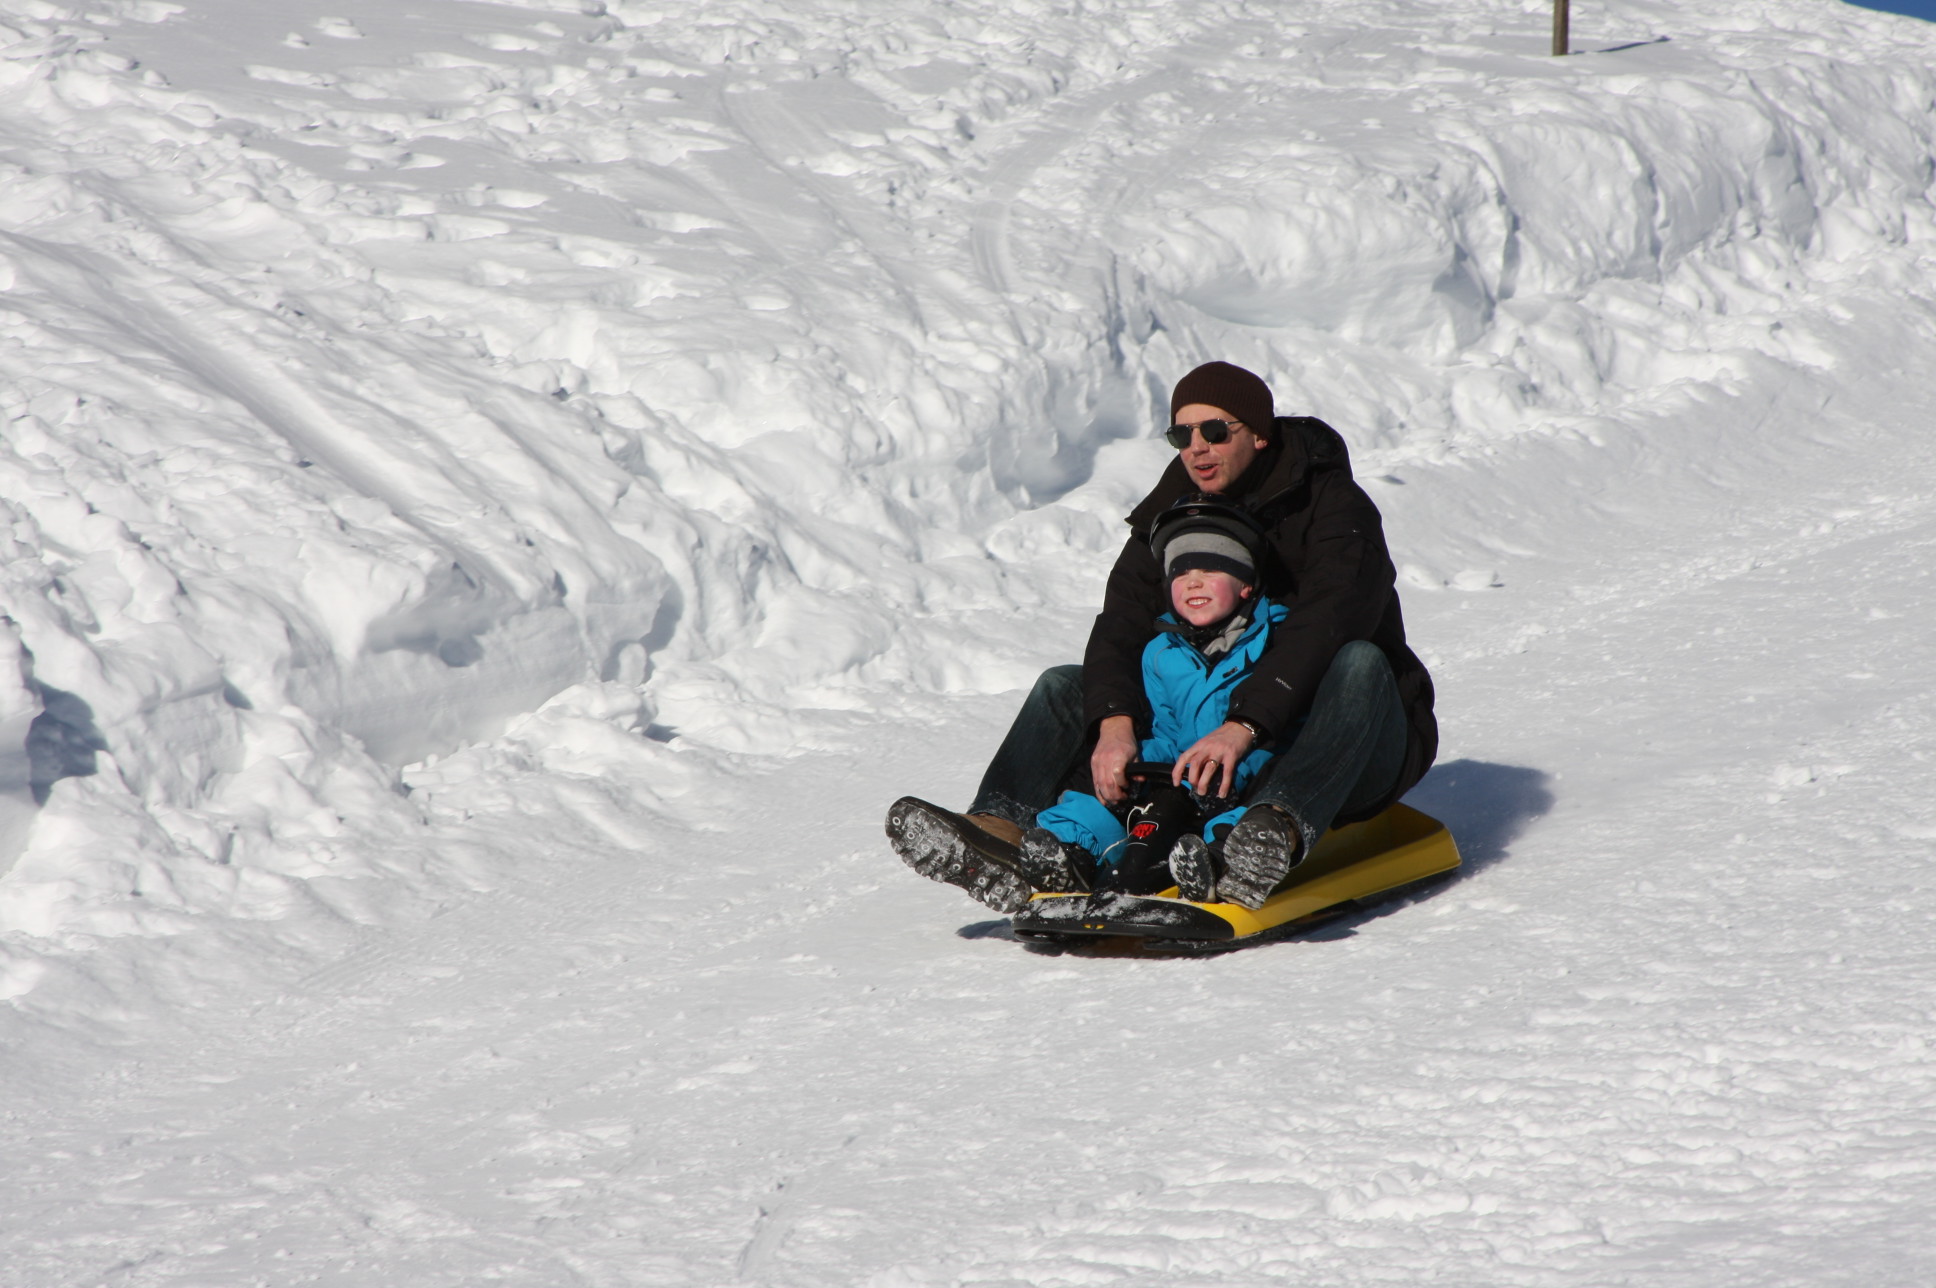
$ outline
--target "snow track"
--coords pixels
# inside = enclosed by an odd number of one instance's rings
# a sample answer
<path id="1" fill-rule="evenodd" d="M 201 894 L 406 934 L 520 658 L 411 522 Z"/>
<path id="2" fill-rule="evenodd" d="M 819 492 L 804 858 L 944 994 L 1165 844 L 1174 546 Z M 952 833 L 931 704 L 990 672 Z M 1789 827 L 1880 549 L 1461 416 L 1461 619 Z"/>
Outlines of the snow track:
<path id="1" fill-rule="evenodd" d="M 1936 41 L 1927 25 L 1797 0 L 1577 14 L 1581 58 L 1545 59 L 1539 5 L 1198 1 L 880 6 L 347 0 L 314 10 L 236 0 L 0 0 L 0 1023 L 7 1284 L 816 1285 L 1922 1284 L 1936 1193 L 1930 692 L 1936 319 Z M 1037 668 L 1076 657 L 1126 510 L 1166 459 L 1151 431 L 1170 380 L 1207 356 L 1256 366 L 1284 403 L 1338 424 L 1388 522 L 1412 635 L 1439 680 L 1445 753 L 1412 800 L 1450 823 L 1468 858 L 1459 878 L 1289 944 L 1198 962 L 1033 954 L 975 905 L 900 868 L 879 833 L 897 794 L 960 803 Z"/>

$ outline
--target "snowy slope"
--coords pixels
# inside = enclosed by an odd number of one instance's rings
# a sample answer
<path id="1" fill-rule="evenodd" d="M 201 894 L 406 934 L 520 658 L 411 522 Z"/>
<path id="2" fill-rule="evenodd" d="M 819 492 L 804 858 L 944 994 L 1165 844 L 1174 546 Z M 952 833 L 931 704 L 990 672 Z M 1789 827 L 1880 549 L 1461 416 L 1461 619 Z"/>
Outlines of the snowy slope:
<path id="1" fill-rule="evenodd" d="M 1936 38 L 1925 23 L 1799 0 L 1576 13 L 1576 59 L 1545 59 L 1541 4 L 771 4 L 0 0 L 0 522 L 0 995 L 9 1062 L 8 1276 L 22 1283 L 1580 1283 L 1923 1283 L 1936 1193 L 1928 763 L 1936 317 Z M 1125 511 L 1165 460 L 1151 434 L 1173 377 L 1207 356 L 1241 361 L 1342 430 L 1388 522 L 1414 640 L 1440 680 L 1443 764 L 1413 797 L 1454 825 L 1469 874 L 1433 896 L 1302 944 L 1188 965 L 1047 959 L 1020 952 L 977 907 L 898 868 L 877 831 L 895 794 L 962 800 L 1034 670 L 1076 655 Z"/>

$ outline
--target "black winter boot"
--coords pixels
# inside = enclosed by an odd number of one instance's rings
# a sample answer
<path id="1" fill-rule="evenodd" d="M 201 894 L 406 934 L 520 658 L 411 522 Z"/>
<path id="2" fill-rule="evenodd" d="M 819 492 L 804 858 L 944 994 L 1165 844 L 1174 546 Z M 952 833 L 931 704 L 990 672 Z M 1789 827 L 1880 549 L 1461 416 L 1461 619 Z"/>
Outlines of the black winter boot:
<path id="1" fill-rule="evenodd" d="M 1150 790 L 1148 801 L 1131 809 L 1125 819 L 1129 837 L 1111 867 L 1099 874 L 1097 885 L 1135 895 L 1154 895 L 1174 884 L 1168 861 L 1177 838 L 1202 826 L 1202 819 L 1188 790 L 1164 783 Z"/>
<path id="2" fill-rule="evenodd" d="M 1219 901 L 1216 856 L 1199 834 L 1188 833 L 1177 840 L 1168 857 L 1168 866 L 1181 898 L 1195 903 L 1213 903 Z"/>
<path id="3" fill-rule="evenodd" d="M 1023 877 L 1035 890 L 1050 893 L 1089 893 L 1092 888 L 1095 859 L 1086 849 L 1058 838 L 1044 828 L 1032 827 L 1023 834 L 1018 866 Z"/>
<path id="4" fill-rule="evenodd" d="M 1302 858 L 1302 837 L 1294 820 L 1287 813 L 1266 804 L 1249 808 L 1224 840 L 1224 871 L 1217 884 L 1220 898 L 1257 910 Z"/>
<path id="5" fill-rule="evenodd" d="M 993 910 L 1006 914 L 1016 912 L 1027 904 L 1032 890 L 1019 870 L 1020 846 L 984 829 L 969 818 L 913 797 L 903 797 L 891 806 L 886 819 L 886 833 L 896 853 L 917 872 L 926 877 L 957 886 Z"/>

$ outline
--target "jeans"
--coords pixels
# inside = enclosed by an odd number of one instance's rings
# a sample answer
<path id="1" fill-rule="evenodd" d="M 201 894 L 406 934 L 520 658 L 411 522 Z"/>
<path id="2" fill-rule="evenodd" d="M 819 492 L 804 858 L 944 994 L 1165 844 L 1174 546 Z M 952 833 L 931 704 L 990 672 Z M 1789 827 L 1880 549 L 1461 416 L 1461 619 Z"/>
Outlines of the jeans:
<path id="1" fill-rule="evenodd" d="M 1248 795 L 1248 805 L 1273 804 L 1291 816 L 1303 837 L 1306 853 L 1340 815 L 1359 815 L 1390 793 L 1402 770 L 1407 746 L 1407 722 L 1390 663 L 1380 648 L 1365 641 L 1353 641 L 1339 649 L 1320 684 L 1309 712 L 1279 739 L 1290 744 L 1266 766 Z"/>
<path id="2" fill-rule="evenodd" d="M 1389 662 L 1377 646 L 1356 640 L 1340 649 L 1320 684 L 1308 714 L 1278 737 L 1284 748 L 1265 767 L 1248 794 L 1247 805 L 1270 804 L 1291 814 L 1309 849 L 1338 816 L 1360 813 L 1389 793 L 1402 769 L 1407 743 L 1406 719 Z M 1051 806 L 1076 772 L 1093 735 L 1083 722 L 1082 667 L 1065 664 L 1042 673 L 988 767 L 969 813 L 989 813 L 1028 828 L 1037 812 Z"/>
<path id="3" fill-rule="evenodd" d="M 1032 825 L 1037 812 L 1054 804 L 1091 739 L 1085 724 L 1081 665 L 1069 664 L 1050 668 L 1040 676 L 988 767 L 968 814 L 993 814 L 1025 828 Z"/>

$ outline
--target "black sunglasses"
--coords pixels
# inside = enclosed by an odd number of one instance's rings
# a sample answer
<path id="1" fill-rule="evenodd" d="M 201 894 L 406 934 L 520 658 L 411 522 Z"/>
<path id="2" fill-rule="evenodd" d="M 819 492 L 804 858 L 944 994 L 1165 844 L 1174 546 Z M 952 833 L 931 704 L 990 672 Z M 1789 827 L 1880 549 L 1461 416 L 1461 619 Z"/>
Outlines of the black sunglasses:
<path id="1" fill-rule="evenodd" d="M 1233 428 L 1243 428 L 1243 422 L 1213 418 L 1205 420 L 1194 426 L 1185 424 L 1173 424 L 1164 431 L 1164 436 L 1171 446 L 1181 450 L 1190 445 L 1193 429 L 1201 434 L 1207 444 L 1221 444 L 1228 440 Z"/>

